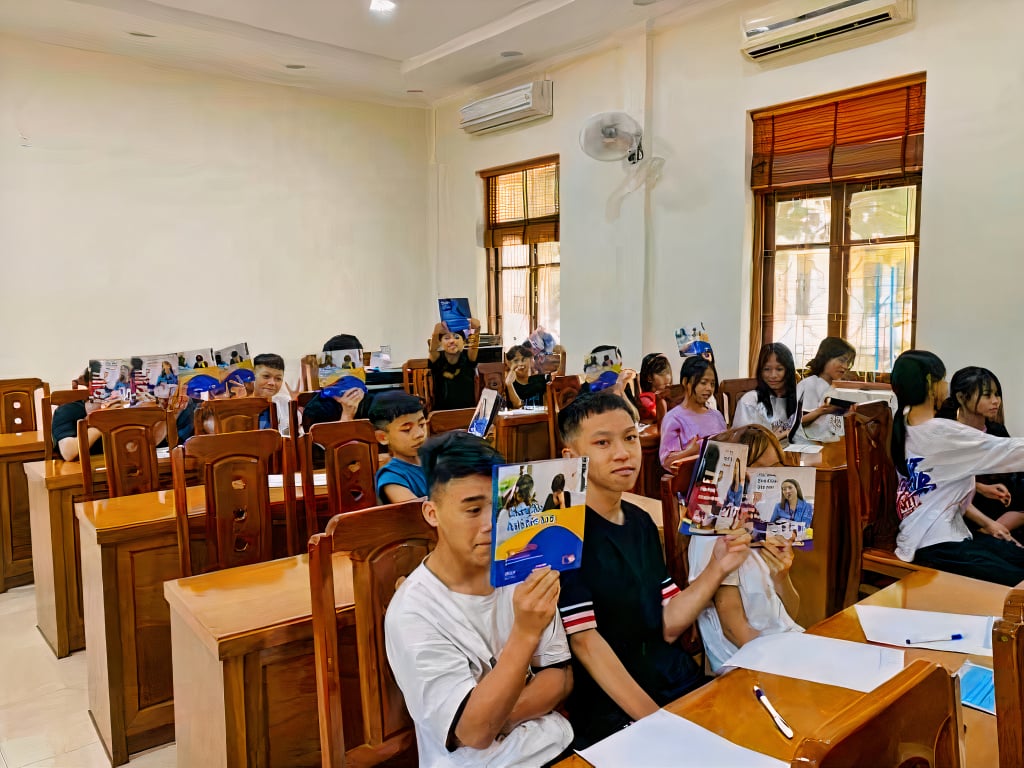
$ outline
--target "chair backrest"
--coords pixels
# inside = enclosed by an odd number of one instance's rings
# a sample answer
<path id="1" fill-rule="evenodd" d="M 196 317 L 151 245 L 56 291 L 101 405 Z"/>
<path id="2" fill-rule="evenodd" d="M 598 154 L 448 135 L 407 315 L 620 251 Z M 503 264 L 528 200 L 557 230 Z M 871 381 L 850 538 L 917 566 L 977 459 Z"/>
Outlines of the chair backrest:
<path id="1" fill-rule="evenodd" d="M 305 390 L 316 390 L 320 389 L 319 378 L 319 367 L 316 354 L 310 354 L 302 357 L 300 361 L 300 386 Z"/>
<path id="2" fill-rule="evenodd" d="M 186 463 L 197 464 L 205 487 L 205 512 L 204 533 L 206 552 L 204 572 L 265 561 L 273 559 L 271 512 L 268 475 L 271 461 L 277 456 L 282 456 L 285 515 L 289 553 L 298 553 L 298 539 L 295 512 L 294 473 L 291 463 L 291 448 L 275 429 L 195 436 L 171 451 L 173 485 L 181 571 L 183 578 L 196 571 L 189 528 L 186 478 Z"/>
<path id="3" fill-rule="evenodd" d="M 897 476 L 888 448 L 892 427 L 892 413 L 887 401 L 877 401 L 852 407 L 844 418 L 847 468 L 848 522 L 846 537 L 849 549 L 844 604 L 848 605 L 857 601 L 857 592 L 860 582 L 862 552 L 866 546 L 893 551 L 899 525 L 896 508 Z"/>
<path id="4" fill-rule="evenodd" d="M 726 410 L 723 414 L 726 418 L 727 424 L 732 425 L 737 405 L 743 395 L 757 388 L 757 378 L 741 378 L 720 381 L 719 392 L 722 397 L 723 403 Z"/>
<path id="5" fill-rule="evenodd" d="M 304 409 L 314 398 L 318 396 L 319 392 L 315 391 L 303 391 L 298 393 L 294 398 L 289 401 L 289 423 L 292 437 L 297 437 L 306 429 L 306 425 L 302 422 Z"/>
<path id="6" fill-rule="evenodd" d="M 668 411 L 682 403 L 685 397 L 685 393 L 682 385 L 671 385 L 657 394 L 656 399 L 657 404 L 656 408 L 657 420 L 657 424 L 661 422 Z"/>
<path id="7" fill-rule="evenodd" d="M 406 361 L 403 366 L 403 388 L 408 394 L 420 397 L 424 402 L 427 410 L 432 409 L 433 399 L 433 379 L 429 367 L 429 359 L 424 358 L 420 359 L 411 359 Z"/>
<path id="8" fill-rule="evenodd" d="M 548 382 L 546 390 L 546 401 L 549 424 L 549 455 L 554 458 L 560 458 L 563 445 L 557 426 L 557 417 L 561 409 L 573 401 L 578 395 L 582 386 L 581 378 L 577 375 L 570 375 L 566 376 L 555 376 Z"/>
<path id="9" fill-rule="evenodd" d="M 428 434 L 434 436 L 457 430 L 466 430 L 472 421 L 476 408 L 459 409 L 441 410 L 431 412 L 427 419 Z"/>
<path id="10" fill-rule="evenodd" d="M 556 346 L 553 352 L 544 356 L 542 362 L 536 366 L 538 372 L 548 374 L 554 376 L 561 376 L 565 375 L 566 363 L 566 351 L 559 345 Z"/>
<path id="11" fill-rule="evenodd" d="M 37 418 L 35 403 L 36 392 L 41 390 L 44 398 L 50 395 L 48 383 L 36 378 L 13 379 L 0 380 L 0 434 L 35 431 L 40 428 L 41 418 Z"/>
<path id="12" fill-rule="evenodd" d="M 313 445 L 322 446 L 327 480 L 326 507 L 330 517 L 376 506 L 375 476 L 379 466 L 379 447 L 372 424 L 367 420 L 361 419 L 344 422 L 326 422 L 313 425 L 308 434 L 301 438 L 300 448 L 303 497 L 307 534 L 311 536 L 321 531 L 319 508 L 322 500 L 315 497 Z"/>
<path id="13" fill-rule="evenodd" d="M 747 466 L 755 467 L 786 466 L 786 456 L 779 440 L 772 431 L 758 424 L 749 424 L 729 429 L 713 437 L 714 441 L 745 444 L 748 448 Z"/>
<path id="14" fill-rule="evenodd" d="M 41 404 L 42 418 L 42 427 L 45 456 L 45 460 L 49 461 L 53 459 L 52 418 L 54 410 L 59 406 L 78 401 L 86 401 L 89 397 L 89 391 L 87 387 L 70 390 L 58 390 L 44 396 Z"/>
<path id="15" fill-rule="evenodd" d="M 477 367 L 476 390 L 476 395 L 479 399 L 483 389 L 490 389 L 498 391 L 501 396 L 507 399 L 506 385 L 505 380 L 506 373 L 504 363 L 500 362 L 493 362 L 489 363 L 479 363 Z"/>
<path id="16" fill-rule="evenodd" d="M 435 545 L 435 533 L 422 517 L 422 501 L 417 500 L 365 510 L 332 518 L 324 533 L 313 536 L 309 543 L 309 565 L 322 764 L 334 768 L 344 767 L 346 755 L 342 706 L 342 684 L 333 570 L 333 553 L 348 552 L 352 562 L 359 678 L 363 712 L 361 758 L 376 753 L 391 754 L 414 741 L 412 725 L 386 655 L 383 632 L 385 612 L 401 580 L 414 570 Z M 370 758 L 358 764 L 371 765 L 374 759 Z"/>
<path id="17" fill-rule="evenodd" d="M 680 589 L 685 589 L 689 583 L 688 553 L 689 537 L 679 532 L 680 523 L 684 514 L 684 503 L 694 473 L 696 469 L 698 456 L 694 455 L 683 459 L 674 475 L 668 474 L 663 475 L 660 482 L 660 491 L 663 521 L 663 542 L 666 564 L 669 575 Z M 697 655 L 704 651 L 698 627 L 695 621 L 679 639 L 684 649 L 692 655 Z"/>
<path id="18" fill-rule="evenodd" d="M 887 766 L 893 768 L 958 768 L 961 764 L 960 737 L 962 718 L 957 680 L 938 664 L 918 658 L 898 674 L 871 692 L 863 695 L 801 741 L 791 762 L 793 768 L 847 768 L 851 766 Z"/>
<path id="19" fill-rule="evenodd" d="M 1020 726 L 1024 719 L 1024 583 L 1020 583 L 1008 593 L 1004 603 L 1003 615 L 994 622 L 992 639 L 997 721 L 997 725 L 1000 768 L 1015 768 L 1024 765 L 1024 729 Z"/>
<path id="20" fill-rule="evenodd" d="M 213 399 L 202 402 L 195 412 L 195 425 L 194 434 L 198 436 L 209 434 L 222 434 L 234 432 L 259 430 L 260 415 L 265 411 L 269 411 L 270 428 L 276 430 L 278 426 L 277 409 L 273 403 L 262 397 L 231 397 L 233 398 Z"/>
<path id="21" fill-rule="evenodd" d="M 94 482 L 88 434 L 90 428 L 100 431 L 102 444 L 107 485 L 107 498 L 160 491 L 159 469 L 156 454 L 157 439 L 156 430 L 159 425 L 168 426 L 168 413 L 155 405 L 130 408 L 117 408 L 94 411 L 78 422 L 79 457 L 82 469 L 85 500 L 94 499 Z"/>

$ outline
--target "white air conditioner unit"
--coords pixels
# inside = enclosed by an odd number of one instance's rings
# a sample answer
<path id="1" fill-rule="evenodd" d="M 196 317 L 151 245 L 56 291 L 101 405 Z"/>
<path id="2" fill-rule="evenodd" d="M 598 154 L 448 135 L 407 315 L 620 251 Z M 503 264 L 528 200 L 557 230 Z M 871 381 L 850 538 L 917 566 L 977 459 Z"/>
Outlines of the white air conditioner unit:
<path id="1" fill-rule="evenodd" d="M 468 133 L 480 133 L 552 115 L 552 80 L 541 80 L 511 89 L 473 102 L 460 109 L 460 127 Z"/>
<path id="2" fill-rule="evenodd" d="M 751 60 L 758 60 L 836 38 L 840 36 L 846 37 L 869 30 L 875 30 L 910 21 L 914 15 L 913 0 L 785 0 L 745 16 L 742 21 L 742 52 Z"/>

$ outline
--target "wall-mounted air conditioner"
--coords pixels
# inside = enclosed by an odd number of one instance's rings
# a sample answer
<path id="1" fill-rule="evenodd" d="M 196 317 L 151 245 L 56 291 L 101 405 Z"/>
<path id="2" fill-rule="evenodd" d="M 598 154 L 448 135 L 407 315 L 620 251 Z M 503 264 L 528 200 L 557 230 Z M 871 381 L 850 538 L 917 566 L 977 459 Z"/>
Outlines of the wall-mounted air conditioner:
<path id="1" fill-rule="evenodd" d="M 758 60 L 840 37 L 845 37 L 910 21 L 914 15 L 914 0 L 785 0 L 745 16 L 742 21 L 742 52 L 751 60 Z"/>
<path id="2" fill-rule="evenodd" d="M 473 102 L 460 109 L 460 127 L 468 133 L 481 133 L 552 115 L 552 80 L 542 80 L 523 85 Z"/>

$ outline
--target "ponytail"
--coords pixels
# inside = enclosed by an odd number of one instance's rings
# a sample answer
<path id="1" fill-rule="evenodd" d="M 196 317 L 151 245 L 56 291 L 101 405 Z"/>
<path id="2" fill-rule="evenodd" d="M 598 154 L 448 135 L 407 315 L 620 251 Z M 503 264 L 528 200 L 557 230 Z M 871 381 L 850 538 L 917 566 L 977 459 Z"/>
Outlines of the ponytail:
<path id="1" fill-rule="evenodd" d="M 911 407 L 924 403 L 930 395 L 931 385 L 945 377 L 945 367 L 941 360 L 933 353 L 922 350 L 908 350 L 900 355 L 894 363 L 891 375 L 891 384 L 897 399 L 897 412 L 894 418 L 890 446 L 890 453 L 896 469 L 900 475 L 907 477 L 909 472 L 907 465 L 905 448 L 906 434 L 906 414 Z"/>

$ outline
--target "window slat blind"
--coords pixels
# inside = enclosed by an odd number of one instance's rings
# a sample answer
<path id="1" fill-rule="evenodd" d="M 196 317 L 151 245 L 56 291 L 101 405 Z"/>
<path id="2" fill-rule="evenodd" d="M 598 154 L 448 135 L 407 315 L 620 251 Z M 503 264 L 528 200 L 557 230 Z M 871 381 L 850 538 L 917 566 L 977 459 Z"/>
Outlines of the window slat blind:
<path id="1" fill-rule="evenodd" d="M 753 112 L 753 146 L 751 185 L 753 189 L 766 191 L 813 184 L 902 175 L 922 170 L 925 94 L 924 76 L 920 75 L 816 99 L 811 102 Z"/>
<path id="2" fill-rule="evenodd" d="M 559 214 L 558 191 L 559 163 L 555 160 L 509 172 L 499 168 L 496 173 L 481 172 L 487 183 L 487 205 L 484 238 L 484 248 L 497 248 L 559 241 Z"/>

